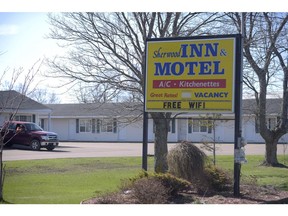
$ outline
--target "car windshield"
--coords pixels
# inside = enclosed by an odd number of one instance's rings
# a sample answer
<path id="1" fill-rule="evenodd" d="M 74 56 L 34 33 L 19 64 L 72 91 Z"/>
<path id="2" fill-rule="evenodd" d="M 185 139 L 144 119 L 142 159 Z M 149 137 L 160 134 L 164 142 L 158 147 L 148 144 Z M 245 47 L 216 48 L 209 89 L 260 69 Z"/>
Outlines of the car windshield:
<path id="1" fill-rule="evenodd" d="M 43 129 L 39 126 L 35 124 L 25 124 L 26 129 L 30 131 L 43 131 Z"/>

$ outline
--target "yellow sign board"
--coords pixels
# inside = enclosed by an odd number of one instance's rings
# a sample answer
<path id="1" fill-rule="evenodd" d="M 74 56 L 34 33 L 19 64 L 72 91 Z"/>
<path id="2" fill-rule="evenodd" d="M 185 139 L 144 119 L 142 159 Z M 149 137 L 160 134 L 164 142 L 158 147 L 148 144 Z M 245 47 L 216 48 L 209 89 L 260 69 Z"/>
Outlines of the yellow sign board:
<path id="1" fill-rule="evenodd" d="M 157 40 L 151 39 L 147 41 L 146 48 L 146 72 L 145 111 L 150 112 L 200 112 L 204 113 L 211 112 L 217 112 L 234 113 L 234 83 L 236 47 L 236 40 L 234 37 L 222 38 L 205 38 L 195 39 Z"/>

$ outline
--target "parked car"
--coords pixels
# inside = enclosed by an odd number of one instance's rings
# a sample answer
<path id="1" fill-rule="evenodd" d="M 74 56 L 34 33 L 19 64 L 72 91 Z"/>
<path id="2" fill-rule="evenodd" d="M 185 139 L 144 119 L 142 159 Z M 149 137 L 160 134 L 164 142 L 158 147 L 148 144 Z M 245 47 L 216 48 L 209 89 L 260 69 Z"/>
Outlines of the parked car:
<path id="1" fill-rule="evenodd" d="M 13 145 L 14 144 L 25 145 L 30 146 L 32 150 L 40 150 L 41 148 L 45 148 L 50 151 L 51 151 L 60 144 L 59 143 L 59 142 L 57 134 L 53 132 L 44 131 L 41 127 L 34 123 L 30 122 L 13 121 L 9 121 L 4 123 L 1 130 L 2 136 L 4 136 L 4 142 L 8 147 Z"/>

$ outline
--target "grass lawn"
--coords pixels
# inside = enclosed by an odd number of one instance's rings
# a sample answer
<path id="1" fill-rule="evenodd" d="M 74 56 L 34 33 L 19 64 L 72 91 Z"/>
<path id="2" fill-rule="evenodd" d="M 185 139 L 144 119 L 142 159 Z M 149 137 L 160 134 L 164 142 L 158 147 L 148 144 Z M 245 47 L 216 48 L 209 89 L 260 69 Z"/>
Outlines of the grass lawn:
<path id="1" fill-rule="evenodd" d="M 260 166 L 264 159 L 264 156 L 253 156 L 246 156 L 248 163 L 241 166 L 241 179 L 244 181 L 255 181 L 256 179 L 258 185 L 272 185 L 283 190 L 288 190 L 288 165 L 287 156 L 282 155 L 278 155 L 278 162 L 283 164 L 287 166 L 286 168 L 270 167 Z M 235 157 L 231 156 L 216 156 L 216 165 L 226 170 L 230 170 L 233 174 L 234 165 L 233 161 Z"/>
<path id="2" fill-rule="evenodd" d="M 141 158 L 137 157 L 125 158 L 88 158 L 58 159 L 42 160 L 20 161 L 15 161 L 5 162 L 6 168 L 6 173 L 4 187 L 4 200 L 9 203 L 28 204 L 78 204 L 84 199 L 103 193 L 116 190 L 121 184 L 122 180 L 133 176 L 137 174 L 141 171 Z"/>
<path id="3" fill-rule="evenodd" d="M 141 171 L 141 157 L 124 157 L 122 158 L 84 158 L 62 159 L 37 160 L 23 161 L 13 161 L 5 162 L 5 166 L 6 173 L 4 187 L 4 198 L 7 203 L 28 204 L 79 204 L 82 200 L 104 193 L 117 190 L 123 180 L 136 175 Z M 243 165 L 241 169 L 241 179 L 257 179 L 257 183 L 264 185 L 273 185 L 288 191 L 288 172 L 287 168 L 260 167 L 259 165 L 263 159 L 263 156 L 247 156 L 248 163 Z M 232 172 L 233 174 L 233 156 L 216 156 L 216 165 Z M 149 157 L 148 162 L 149 169 L 153 170 L 153 158 Z M 279 162 L 282 162 L 282 156 L 278 156 Z"/>

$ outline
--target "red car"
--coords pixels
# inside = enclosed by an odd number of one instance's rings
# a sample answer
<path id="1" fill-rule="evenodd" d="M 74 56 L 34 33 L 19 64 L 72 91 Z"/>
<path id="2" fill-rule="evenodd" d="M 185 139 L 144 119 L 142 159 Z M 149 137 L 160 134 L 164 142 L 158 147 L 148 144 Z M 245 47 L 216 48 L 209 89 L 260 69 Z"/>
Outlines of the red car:
<path id="1" fill-rule="evenodd" d="M 60 144 L 59 143 L 59 142 L 57 134 L 53 132 L 49 132 L 45 131 L 40 127 L 36 124 L 31 122 L 9 121 L 10 122 L 5 122 L 5 123 L 1 129 L 1 133 L 4 138 L 4 142 L 5 146 L 12 146 L 13 144 L 24 145 L 30 146 L 32 150 L 40 150 L 41 148 L 45 148 L 50 151 L 51 151 Z"/>

